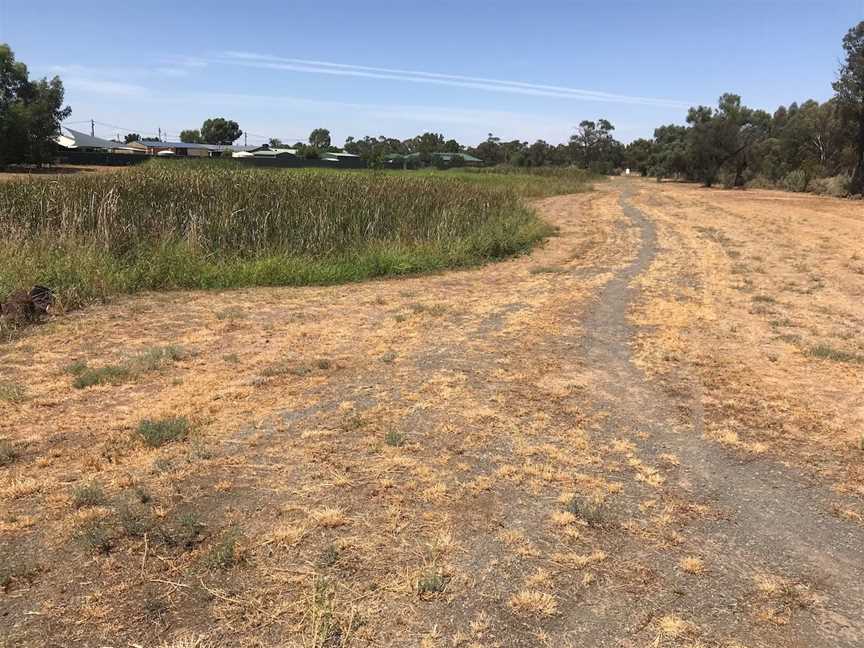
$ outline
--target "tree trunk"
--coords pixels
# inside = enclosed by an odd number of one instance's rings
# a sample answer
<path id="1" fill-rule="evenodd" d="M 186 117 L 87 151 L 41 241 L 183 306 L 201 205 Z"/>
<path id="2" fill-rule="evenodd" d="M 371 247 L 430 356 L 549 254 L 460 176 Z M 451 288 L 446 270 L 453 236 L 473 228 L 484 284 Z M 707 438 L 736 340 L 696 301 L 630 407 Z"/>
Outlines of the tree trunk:
<path id="1" fill-rule="evenodd" d="M 733 183 L 733 187 L 739 188 L 744 186 L 743 172 L 745 165 L 740 162 L 736 164 L 736 168 L 735 177 Z"/>
<path id="2" fill-rule="evenodd" d="M 864 194 L 864 110 L 860 110 L 858 116 L 858 135 L 856 145 L 856 163 L 855 168 L 850 185 L 850 194 Z"/>

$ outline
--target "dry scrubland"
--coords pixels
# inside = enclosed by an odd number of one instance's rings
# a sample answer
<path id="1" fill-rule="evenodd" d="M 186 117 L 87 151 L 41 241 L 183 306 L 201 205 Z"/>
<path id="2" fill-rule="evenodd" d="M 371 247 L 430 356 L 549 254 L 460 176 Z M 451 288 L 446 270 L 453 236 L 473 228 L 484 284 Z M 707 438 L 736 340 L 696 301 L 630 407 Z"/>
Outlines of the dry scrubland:
<path id="1" fill-rule="evenodd" d="M 861 427 L 861 347 L 864 217 L 857 203 L 769 192 L 730 192 L 618 179 L 584 194 L 540 199 L 535 208 L 559 233 L 530 254 L 472 270 L 338 286 L 165 293 L 122 298 L 54 320 L 1 347 L 0 454 L 0 605 L 7 645 L 288 646 L 855 646 L 862 644 L 862 472 L 856 436 Z"/>

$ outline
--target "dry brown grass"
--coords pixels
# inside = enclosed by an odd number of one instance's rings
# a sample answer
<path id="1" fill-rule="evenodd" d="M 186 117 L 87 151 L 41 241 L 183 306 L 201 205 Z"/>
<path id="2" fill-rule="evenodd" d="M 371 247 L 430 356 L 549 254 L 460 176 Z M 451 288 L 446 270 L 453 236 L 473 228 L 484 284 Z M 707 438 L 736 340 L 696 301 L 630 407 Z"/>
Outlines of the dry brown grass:
<path id="1" fill-rule="evenodd" d="M 514 613 L 521 616 L 550 617 L 554 616 L 558 610 L 558 605 L 554 596 L 546 592 L 525 589 L 527 590 L 521 590 L 510 597 L 509 604 Z"/>
<path id="2" fill-rule="evenodd" d="M 685 556 L 679 563 L 680 568 L 685 572 L 689 574 L 698 575 L 705 573 L 705 566 L 703 561 L 701 558 L 693 556 Z"/>
<path id="3" fill-rule="evenodd" d="M 30 580 L 10 578 L 7 598 L 13 645 L 39 646 L 45 622 L 70 643 L 115 644 L 118 636 L 139 636 L 142 645 L 206 648 L 208 642 L 231 645 L 349 646 L 358 645 L 552 645 L 583 622 L 585 609 L 606 609 L 625 595 L 636 602 L 589 630 L 592 637 L 618 637 L 666 593 L 683 589 L 695 595 L 706 581 L 694 560 L 719 570 L 724 560 L 691 540 L 687 527 L 710 513 L 679 486 L 688 467 L 672 450 L 656 457 L 640 450 L 648 432 L 625 428 L 604 436 L 605 415 L 596 399 L 594 373 L 577 354 L 582 319 L 614 268 L 620 268 L 635 254 L 637 232 L 625 226 L 615 190 L 542 201 L 543 214 L 562 231 L 531 256 L 468 272 L 339 287 L 145 295 L 56 319 L 1 348 L 0 366 L 4 379 L 27 388 L 21 403 L 0 402 L 0 437 L 14 448 L 14 459 L 0 466 L 0 547 L 34 550 L 45 568 Z M 717 342 L 694 331 L 693 317 L 709 332 L 721 325 L 714 302 L 666 304 L 654 292 L 646 309 L 658 326 L 652 345 L 682 356 Z M 103 367 L 144 348 L 196 348 L 196 356 L 138 375 L 134 381 L 75 390 L 65 369 L 75 358 Z M 140 420 L 186 416 L 191 435 L 184 441 L 148 448 L 135 435 Z M 662 645 L 714 645 L 687 623 L 671 616 L 647 623 L 644 638 Z M 762 419 L 725 363 L 711 405 Z M 105 497 L 101 504 L 74 509 L 71 494 L 77 485 L 99 481 Z M 86 550 L 75 538 L 88 524 L 108 534 L 108 552 Z M 782 619 L 786 601 L 747 582 L 746 594 Z M 772 440 L 750 439 L 742 420 L 728 429 L 738 435 L 737 452 Z M 841 365 L 818 359 L 821 379 L 830 381 Z M 217 550 L 231 529 L 239 539 L 231 552 Z M 266 367 L 309 367 L 309 372 L 275 371 L 263 376 Z M 827 407 L 831 395 L 816 391 L 815 408 Z M 776 625 L 753 619 L 754 633 Z M 531 272 L 536 267 L 562 267 L 566 272 Z M 803 369 L 792 364 L 792 390 Z M 730 318 L 756 317 L 731 307 Z M 643 360 L 660 363 L 643 346 Z M 392 429 L 405 436 L 388 444 Z"/>
<path id="4" fill-rule="evenodd" d="M 682 368 L 695 372 L 705 391 L 693 395 L 705 402 L 706 436 L 735 451 L 756 455 L 770 453 L 818 470 L 832 480 L 842 474 L 846 491 L 864 494 L 864 472 L 849 463 L 858 441 L 856 433 L 864 424 L 864 411 L 859 404 L 864 365 L 848 361 L 861 354 L 864 347 L 855 325 L 861 318 L 861 281 L 850 259 L 860 256 L 860 244 L 864 237 L 864 213 L 855 202 L 768 191 L 702 191 L 693 186 L 671 183 L 637 194 L 634 202 L 656 222 L 663 254 L 640 281 L 646 297 L 636 319 L 645 326 L 638 353 L 643 366 L 677 393 L 688 393 L 693 386 L 680 384 Z"/>

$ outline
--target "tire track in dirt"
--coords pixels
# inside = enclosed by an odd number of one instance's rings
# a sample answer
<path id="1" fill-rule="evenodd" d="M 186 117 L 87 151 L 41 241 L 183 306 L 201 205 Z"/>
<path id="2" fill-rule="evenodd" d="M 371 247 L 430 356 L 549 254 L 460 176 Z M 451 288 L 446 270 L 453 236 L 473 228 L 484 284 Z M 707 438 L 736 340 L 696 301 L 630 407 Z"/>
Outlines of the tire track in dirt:
<path id="1" fill-rule="evenodd" d="M 816 603 L 791 623 L 783 645 L 808 646 L 860 646 L 864 640 L 864 626 L 859 615 L 864 596 L 864 529 L 829 514 L 831 497 L 826 488 L 804 486 L 805 479 L 792 468 L 770 459 L 741 460 L 703 438 L 702 412 L 698 385 L 692 385 L 693 399 L 689 421 L 634 363 L 631 353 L 635 330 L 628 320 L 628 311 L 641 298 L 634 282 L 659 254 L 655 226 L 645 214 L 630 204 L 633 186 L 620 180 L 620 205 L 627 219 L 641 231 L 641 243 L 637 257 L 605 286 L 594 309 L 584 321 L 583 352 L 598 393 L 596 406 L 608 414 L 603 429 L 612 438 L 623 430 L 648 434 L 640 441 L 636 435 L 632 439 L 644 456 L 655 458 L 664 453 L 675 453 L 681 462 L 677 484 L 671 487 L 690 499 L 695 497 L 721 512 L 721 516 L 697 522 L 686 528 L 687 543 L 708 558 L 712 573 L 704 592 L 686 602 L 684 609 L 699 621 L 745 638 L 753 632 L 743 615 L 756 573 L 780 575 L 790 582 L 803 584 L 818 597 Z M 660 571 L 669 572 L 673 566 L 660 562 Z"/>

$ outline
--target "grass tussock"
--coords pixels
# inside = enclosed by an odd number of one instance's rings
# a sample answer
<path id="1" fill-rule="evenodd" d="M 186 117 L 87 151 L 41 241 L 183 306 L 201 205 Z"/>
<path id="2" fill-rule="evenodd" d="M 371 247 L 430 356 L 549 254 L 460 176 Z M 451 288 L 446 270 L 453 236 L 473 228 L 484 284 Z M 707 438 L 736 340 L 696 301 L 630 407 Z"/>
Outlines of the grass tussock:
<path id="1" fill-rule="evenodd" d="M 509 602 L 509 606 L 514 613 L 520 616 L 547 617 L 551 617 L 556 615 L 558 610 L 557 602 L 554 596 L 546 592 L 535 590 L 521 590 L 510 597 Z"/>
<path id="2" fill-rule="evenodd" d="M 137 433 L 147 446 L 154 447 L 158 447 L 174 441 L 179 441 L 186 438 L 190 429 L 190 423 L 186 417 L 170 417 L 156 420 L 150 419 L 141 420 L 137 428 Z"/>
<path id="3" fill-rule="evenodd" d="M 173 163 L 150 163 L 124 173 L 71 176 L 60 181 L 35 177 L 0 184 L 0 235 L 5 243 L 0 254 L 0 296 L 33 283 L 52 286 L 65 309 L 118 294 L 147 290 L 223 288 L 257 285 L 261 286 L 328 284 L 472 265 L 524 252 L 551 232 L 523 202 L 521 198 L 585 190 L 589 176 L 574 170 L 545 173 L 462 172 L 450 173 L 396 173 L 240 168 L 231 164 Z"/>
<path id="4" fill-rule="evenodd" d="M 4 402 L 16 404 L 23 402 L 26 398 L 26 389 L 21 385 L 17 383 L 9 381 L 0 381 L 0 402 Z"/>
<path id="5" fill-rule="evenodd" d="M 85 361 L 77 360 L 69 364 L 65 371 L 73 376 L 73 388 L 82 389 L 98 385 L 117 385 L 132 381 L 141 374 L 160 370 L 166 366 L 189 357 L 190 353 L 181 347 L 174 346 L 148 348 L 119 364 L 114 364 L 96 368 L 90 368 Z"/>
<path id="6" fill-rule="evenodd" d="M 10 465 L 16 461 L 18 457 L 18 453 L 15 446 L 11 442 L 4 440 L 0 440 L 0 467 Z"/>
<path id="7" fill-rule="evenodd" d="M 837 362 L 848 363 L 860 363 L 864 364 L 864 355 L 853 353 L 839 349 L 826 344 L 819 344 L 809 349 L 809 355 L 816 358 Z"/>
<path id="8" fill-rule="evenodd" d="M 76 486 L 72 492 L 72 503 L 75 508 L 80 508 L 100 506 L 105 503 L 107 498 L 101 485 L 97 481 Z"/>

